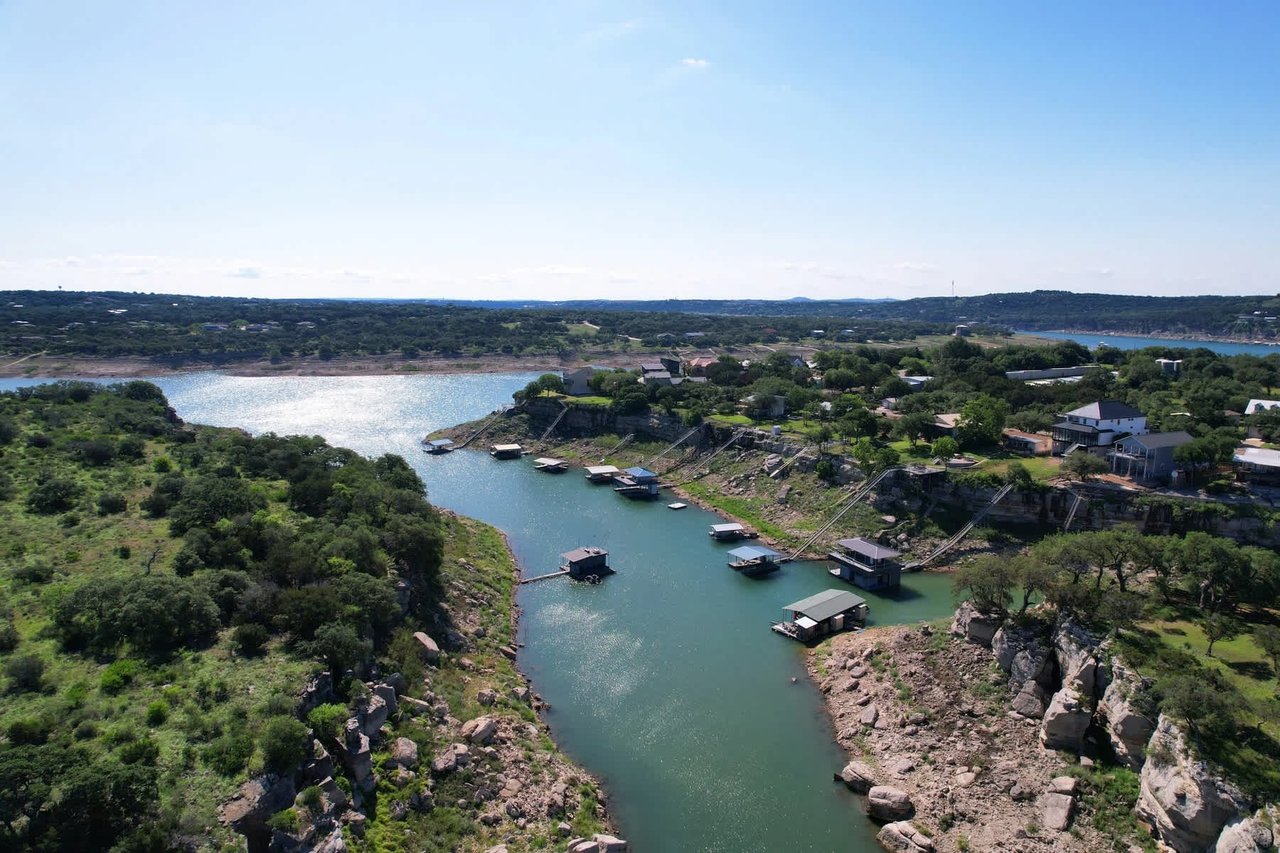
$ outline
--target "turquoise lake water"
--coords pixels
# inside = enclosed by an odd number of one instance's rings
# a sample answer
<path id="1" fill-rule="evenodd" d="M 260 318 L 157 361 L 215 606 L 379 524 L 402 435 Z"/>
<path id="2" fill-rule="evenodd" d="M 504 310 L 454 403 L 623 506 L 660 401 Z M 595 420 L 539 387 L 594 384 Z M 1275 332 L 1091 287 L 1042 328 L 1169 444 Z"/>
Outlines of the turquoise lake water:
<path id="1" fill-rule="evenodd" d="M 421 452 L 418 439 L 430 430 L 482 416 L 528 382 L 533 374 L 352 378 L 240 378 L 198 374 L 157 380 L 185 420 L 265 432 L 314 434 L 366 454 L 400 453 L 421 473 L 433 503 L 490 522 L 507 533 L 525 576 L 555 569 L 560 551 L 595 543 L 608 549 L 617 574 L 598 585 L 575 584 L 561 578 L 521 587 L 520 666 L 552 707 L 546 719 L 564 750 L 604 780 L 619 830 L 639 851 L 879 851 L 857 798 L 830 780 L 845 758 L 833 740 L 817 691 L 805 678 L 802 647 L 768 630 L 785 604 L 840 584 L 829 578 L 823 564 L 795 563 L 763 581 L 745 578 L 727 568 L 725 553 L 731 546 L 714 543 L 705 530 L 721 518 L 693 507 L 674 513 L 662 502 L 634 503 L 586 482 L 578 470 L 554 476 L 532 471 L 529 460 L 497 461 L 480 451 L 429 456 Z M 947 578 L 913 573 L 895 598 L 867 593 L 873 625 L 939 618 L 952 610 Z M 0 390 L 31 383 L 8 381 Z"/>
<path id="2" fill-rule="evenodd" d="M 1077 333 L 1038 331 L 1017 331 L 1017 334 L 1031 335 L 1058 340 L 1070 340 L 1083 344 L 1091 349 L 1101 344 L 1125 350 L 1132 350 L 1155 346 L 1190 349 L 1203 348 L 1225 355 L 1251 354 L 1263 356 L 1280 353 L 1280 345 L 1268 344 L 1237 343 L 1212 341 L 1112 335 L 1096 333 Z"/>

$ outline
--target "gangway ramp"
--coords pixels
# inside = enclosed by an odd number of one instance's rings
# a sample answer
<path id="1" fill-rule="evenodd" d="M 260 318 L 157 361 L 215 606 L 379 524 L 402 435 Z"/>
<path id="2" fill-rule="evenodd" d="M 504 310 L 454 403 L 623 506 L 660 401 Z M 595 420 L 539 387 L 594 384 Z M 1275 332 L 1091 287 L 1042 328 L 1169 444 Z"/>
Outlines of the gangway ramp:
<path id="1" fill-rule="evenodd" d="M 907 570 L 912 570 L 922 568 L 948 551 L 965 538 L 1013 488 L 1013 484 L 1007 484 L 995 493 L 990 502 L 973 515 L 969 521 L 960 530 L 932 552 L 920 560 L 907 563 L 903 568 Z"/>

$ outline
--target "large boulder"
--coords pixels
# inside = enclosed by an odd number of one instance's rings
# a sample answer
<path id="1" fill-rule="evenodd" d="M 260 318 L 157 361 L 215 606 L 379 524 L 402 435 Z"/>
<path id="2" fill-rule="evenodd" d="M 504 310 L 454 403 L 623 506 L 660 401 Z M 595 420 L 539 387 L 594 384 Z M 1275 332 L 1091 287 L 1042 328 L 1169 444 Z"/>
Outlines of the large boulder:
<path id="1" fill-rule="evenodd" d="M 1269 806 L 1248 817 L 1233 821 L 1224 828 L 1212 853 L 1268 853 L 1275 850 L 1280 840 L 1276 827 L 1280 825 L 1280 807 Z"/>
<path id="2" fill-rule="evenodd" d="M 956 611 L 950 631 L 953 636 L 960 637 L 983 646 L 991 646 L 993 639 L 1003 620 L 1000 615 L 984 613 L 976 609 L 972 603 L 966 600 Z"/>
<path id="3" fill-rule="evenodd" d="M 1092 718 L 1092 713 L 1086 701 L 1076 690 L 1068 685 L 1054 694 L 1045 712 L 1041 727 L 1041 742 L 1045 747 L 1053 749 L 1066 749 L 1078 752 L 1082 749 L 1085 733 L 1089 726 Z"/>
<path id="4" fill-rule="evenodd" d="M 375 693 L 368 696 L 363 702 L 357 713 L 362 732 L 367 736 L 371 738 L 377 737 L 381 728 L 387 721 L 389 714 L 389 709 L 385 700 L 382 696 Z"/>
<path id="5" fill-rule="evenodd" d="M 914 806 L 907 792 L 893 786 L 875 786 L 870 789 L 867 798 L 867 810 L 868 816 L 875 820 L 887 822 L 906 820 L 914 814 Z"/>
<path id="6" fill-rule="evenodd" d="M 221 805 L 218 810 L 221 823 L 250 838 L 267 833 L 266 820 L 275 813 L 292 805 L 297 792 L 291 777 L 269 774 L 251 779 L 242 785 L 235 796 Z"/>
<path id="7" fill-rule="evenodd" d="M 1136 809 L 1139 816 L 1151 824 L 1158 838 L 1179 853 L 1212 849 L 1226 825 L 1248 811 L 1247 799 L 1237 788 L 1212 774 L 1209 767 L 1192 756 L 1180 729 L 1172 720 L 1161 714 L 1147 750 L 1146 759 L 1140 777 L 1140 793 Z"/>
<path id="8" fill-rule="evenodd" d="M 1075 801 L 1072 795 L 1051 791 L 1042 794 L 1037 803 L 1041 826 L 1051 830 L 1061 832 L 1069 828 L 1074 809 Z"/>
<path id="9" fill-rule="evenodd" d="M 417 744 L 409 738 L 399 737 L 392 744 L 389 762 L 408 770 L 413 770 L 418 766 L 419 758 L 419 752 Z"/>
<path id="10" fill-rule="evenodd" d="M 1043 717 L 1051 699 L 1050 693 L 1040 684 L 1035 681 L 1026 681 L 1011 701 L 1011 707 L 1014 712 L 1026 718 L 1037 719 Z"/>
<path id="11" fill-rule="evenodd" d="M 1105 728 L 1117 757 L 1130 768 L 1137 769 L 1142 765 L 1145 748 L 1155 729 L 1154 714 L 1146 709 L 1154 706 L 1150 695 L 1151 683 L 1126 665 L 1118 658 L 1113 658 L 1111 665 L 1112 679 L 1097 707 L 1097 715 L 1105 721 Z"/>
<path id="12" fill-rule="evenodd" d="M 461 731 L 462 736 L 470 742 L 483 745 L 489 743 L 497 732 L 497 725 L 495 719 L 485 716 L 473 719 L 463 724 Z"/>
<path id="13" fill-rule="evenodd" d="M 1067 617 L 1059 618 L 1054 634 L 1054 648 L 1063 687 L 1072 687 L 1091 705 L 1101 697 L 1109 681 L 1107 648 L 1103 641 L 1083 626 Z"/>
<path id="14" fill-rule="evenodd" d="M 877 784 L 875 780 L 875 772 L 867 765 L 858 761 L 850 761 L 837 775 L 837 779 L 844 782 L 849 788 L 857 793 L 866 793 Z"/>
<path id="15" fill-rule="evenodd" d="M 906 820 L 885 824 L 877 835 L 877 839 L 886 849 L 895 853 L 931 853 L 935 848 L 932 840 L 921 832 L 911 823 Z"/>
<path id="16" fill-rule="evenodd" d="M 1018 694 L 1028 682 L 1039 684 L 1042 688 L 1052 688 L 1055 662 L 1050 648 L 1044 637 L 1047 632 L 1033 624 L 1028 626 L 1017 626 L 1010 623 L 1002 626 L 992 638 L 992 648 L 995 659 L 1002 669 L 1008 673 L 1011 692 Z"/>
<path id="17" fill-rule="evenodd" d="M 397 709 L 397 689 L 404 689 L 402 684 L 398 687 L 390 683 L 384 682 L 372 686 L 371 690 L 374 695 L 382 699 L 387 711 L 388 716 L 395 716 Z M 404 681 L 401 677 L 400 682 Z"/>
<path id="18" fill-rule="evenodd" d="M 338 759 L 349 772 L 353 780 L 365 791 L 372 791 L 376 784 L 376 780 L 373 775 L 372 754 L 369 737 L 363 733 L 358 719 L 352 718 L 346 722 L 342 747 L 338 753 Z"/>
<path id="19" fill-rule="evenodd" d="M 421 655 L 427 663 L 435 663 L 439 660 L 441 653 L 439 645 L 429 636 L 423 632 L 415 632 L 413 636 L 419 647 Z"/>

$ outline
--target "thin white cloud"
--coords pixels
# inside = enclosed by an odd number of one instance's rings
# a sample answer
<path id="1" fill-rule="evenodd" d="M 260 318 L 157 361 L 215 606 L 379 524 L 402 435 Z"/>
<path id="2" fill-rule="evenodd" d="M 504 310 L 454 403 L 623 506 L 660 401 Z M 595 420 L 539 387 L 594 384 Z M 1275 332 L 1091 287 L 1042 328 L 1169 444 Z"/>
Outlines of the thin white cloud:
<path id="1" fill-rule="evenodd" d="M 711 64 L 709 60 L 702 58 L 685 58 L 680 61 L 680 65 L 684 68 L 695 70 L 704 70 L 710 67 Z"/>
<path id="2" fill-rule="evenodd" d="M 628 37 L 643 27 L 643 22 L 638 19 L 630 20 L 606 24 L 584 34 L 581 39 L 585 44 L 596 45 L 615 41 Z"/>

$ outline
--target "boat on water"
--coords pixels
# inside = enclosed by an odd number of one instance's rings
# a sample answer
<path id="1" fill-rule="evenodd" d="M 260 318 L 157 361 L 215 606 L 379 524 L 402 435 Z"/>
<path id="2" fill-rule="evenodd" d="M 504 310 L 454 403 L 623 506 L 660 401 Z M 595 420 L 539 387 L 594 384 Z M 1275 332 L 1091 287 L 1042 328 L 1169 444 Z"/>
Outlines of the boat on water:
<path id="1" fill-rule="evenodd" d="M 679 510 L 687 508 L 688 504 L 681 502 L 674 502 L 667 505 L 668 508 L 674 510 Z"/>
<path id="2" fill-rule="evenodd" d="M 866 600 L 851 592 L 834 589 L 829 589 L 783 607 L 791 615 L 789 620 L 773 622 L 771 627 L 773 631 L 801 642 L 807 643 L 828 635 L 847 630 L 860 630 L 865 623 L 868 613 Z"/>

